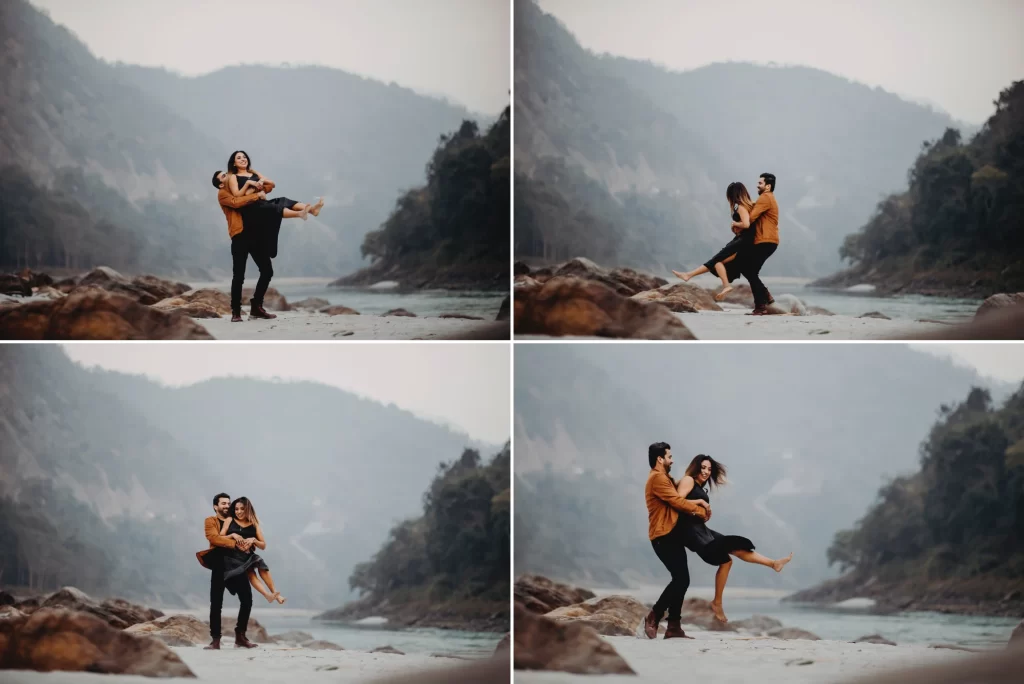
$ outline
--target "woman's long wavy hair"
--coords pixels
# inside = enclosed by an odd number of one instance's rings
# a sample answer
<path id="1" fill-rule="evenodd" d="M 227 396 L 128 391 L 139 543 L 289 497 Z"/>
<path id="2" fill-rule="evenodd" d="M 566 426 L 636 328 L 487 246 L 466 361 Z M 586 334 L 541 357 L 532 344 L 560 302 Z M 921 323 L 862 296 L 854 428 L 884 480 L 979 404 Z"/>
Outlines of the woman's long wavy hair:
<path id="1" fill-rule="evenodd" d="M 251 173 L 252 171 L 252 161 L 248 153 L 243 150 L 237 150 L 231 154 L 227 165 L 228 171 L 233 174 L 237 175 L 238 171 L 235 161 L 235 156 L 240 152 L 245 155 L 245 156 L 248 161 L 247 171 Z"/>
<path id="2" fill-rule="evenodd" d="M 745 186 L 740 182 L 733 182 L 728 185 L 726 193 L 727 198 L 730 204 L 743 206 L 749 211 L 754 204 Z"/>
<path id="3" fill-rule="evenodd" d="M 696 483 L 704 461 L 709 461 L 711 466 L 711 474 L 708 480 L 708 484 L 712 487 L 717 487 L 726 483 L 727 469 L 722 463 L 718 462 L 708 455 L 700 454 L 694 457 L 686 469 L 685 475 L 692 477 Z"/>
<path id="4" fill-rule="evenodd" d="M 231 513 L 232 517 L 235 517 L 236 504 L 242 504 L 246 522 L 250 524 L 254 524 L 259 522 L 252 504 L 248 498 L 243 496 L 233 501 L 231 505 Z"/>

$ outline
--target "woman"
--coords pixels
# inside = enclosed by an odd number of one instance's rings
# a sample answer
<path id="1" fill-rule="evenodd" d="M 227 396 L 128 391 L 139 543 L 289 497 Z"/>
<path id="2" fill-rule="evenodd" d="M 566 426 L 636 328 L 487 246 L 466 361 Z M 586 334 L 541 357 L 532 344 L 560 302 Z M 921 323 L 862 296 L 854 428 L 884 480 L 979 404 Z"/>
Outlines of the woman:
<path id="1" fill-rule="evenodd" d="M 739 182 L 729 183 L 726 195 L 732 210 L 733 221 L 739 224 L 735 237 L 721 250 L 707 262 L 693 271 L 686 273 L 672 270 L 673 274 L 685 281 L 703 273 L 714 272 L 722 279 L 723 289 L 714 296 L 717 301 L 721 301 L 733 289 L 730 283 L 740 275 L 737 263 L 730 268 L 726 265 L 733 263 L 742 247 L 752 244 L 754 231 L 750 230 L 749 213 L 754 204 L 745 186 Z"/>
<path id="2" fill-rule="evenodd" d="M 747 562 L 771 567 L 778 573 L 792 558 L 792 553 L 786 558 L 774 560 L 754 552 L 754 546 L 749 539 L 739 536 L 723 535 L 707 527 L 703 520 L 694 515 L 681 516 L 679 524 L 684 525 L 683 536 L 685 546 L 696 554 L 708 564 L 718 566 L 715 583 L 715 597 L 711 604 L 715 617 L 723 623 L 728 622 L 723 610 L 722 602 L 723 594 L 732 563 L 730 554 Z M 726 470 L 725 466 L 706 455 L 701 454 L 695 457 L 688 466 L 683 477 L 677 485 L 677 492 L 686 499 L 703 500 L 710 503 L 707 488 L 725 484 Z"/>
<path id="3" fill-rule="evenodd" d="M 276 600 L 281 605 L 287 600 L 277 592 L 268 566 L 263 559 L 252 550 L 245 551 L 235 548 L 224 550 L 224 572 L 225 586 L 234 594 L 227 580 L 245 574 L 253 588 L 266 598 L 271 603 Z M 251 502 L 244 496 L 232 502 L 231 507 L 234 516 L 226 518 L 221 529 L 221 536 L 230 536 L 236 540 L 253 539 L 253 545 L 264 551 L 266 546 L 261 527 Z"/>
<path id="4" fill-rule="evenodd" d="M 233 153 L 229 159 L 228 170 L 227 187 L 234 197 L 261 192 L 265 185 L 274 186 L 273 182 L 254 171 L 251 167 L 251 162 L 246 152 L 240 150 Z M 305 220 L 308 212 L 318 217 L 324 203 L 322 196 L 314 206 L 292 200 L 284 197 L 280 197 L 270 200 L 266 200 L 266 204 L 259 202 L 254 204 L 262 205 L 264 211 L 268 205 L 274 207 L 276 211 L 280 211 L 283 218 L 301 218 Z"/>

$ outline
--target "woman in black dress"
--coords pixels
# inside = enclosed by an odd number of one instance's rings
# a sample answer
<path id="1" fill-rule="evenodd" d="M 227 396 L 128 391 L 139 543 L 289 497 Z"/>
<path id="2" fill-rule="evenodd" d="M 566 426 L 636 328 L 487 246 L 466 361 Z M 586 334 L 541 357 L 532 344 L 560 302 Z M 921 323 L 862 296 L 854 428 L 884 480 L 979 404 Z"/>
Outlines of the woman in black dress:
<path id="1" fill-rule="evenodd" d="M 284 604 L 286 600 L 276 589 L 268 566 L 264 560 L 250 548 L 248 552 L 236 548 L 224 550 L 223 558 L 225 586 L 234 594 L 227 580 L 245 574 L 253 588 L 271 602 L 276 601 L 280 604 Z M 234 515 L 225 519 L 221 531 L 221 536 L 230 536 L 238 541 L 244 539 L 254 539 L 253 545 L 264 551 L 266 546 L 261 527 L 251 502 L 244 496 L 232 502 L 231 509 Z"/>
<path id="2" fill-rule="evenodd" d="M 715 584 L 715 597 L 711 605 L 716 618 L 722 622 L 728 622 L 722 606 L 723 593 L 732 564 L 731 555 L 750 563 L 768 566 L 779 572 L 792 558 L 792 553 L 786 558 L 774 560 L 755 552 L 753 543 L 745 537 L 721 534 L 708 528 L 703 520 L 694 515 L 681 515 L 679 524 L 684 525 L 683 536 L 685 546 L 707 563 L 718 567 Z M 701 454 L 695 457 L 688 466 L 683 477 L 677 485 L 677 492 L 686 499 L 710 501 L 707 488 L 725 484 L 726 470 L 725 466 L 706 455 Z"/>
<path id="3" fill-rule="evenodd" d="M 721 301 L 733 288 L 730 283 L 740 276 L 739 262 L 735 261 L 742 249 L 753 244 L 754 231 L 750 230 L 749 213 L 754 204 L 745 186 L 740 182 L 729 183 L 726 194 L 732 211 L 732 220 L 740 225 L 733 239 L 710 259 L 698 268 L 686 273 L 673 270 L 672 273 L 686 282 L 697 275 L 710 272 L 717 274 L 722 281 L 723 289 L 714 296 L 717 301 Z"/>

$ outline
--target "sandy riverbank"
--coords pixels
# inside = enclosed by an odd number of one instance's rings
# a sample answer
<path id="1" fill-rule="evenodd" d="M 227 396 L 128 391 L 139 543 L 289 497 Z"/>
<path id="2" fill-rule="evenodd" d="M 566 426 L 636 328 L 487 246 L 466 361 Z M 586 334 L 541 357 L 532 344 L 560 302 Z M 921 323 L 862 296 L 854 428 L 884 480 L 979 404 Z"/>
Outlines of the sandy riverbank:
<path id="1" fill-rule="evenodd" d="M 363 339 L 393 340 L 475 338 L 495 328 L 495 322 L 449 318 L 363 315 L 329 315 L 316 312 L 289 311 L 275 312 L 278 318 L 271 320 L 245 320 L 241 323 L 231 323 L 229 315 L 214 319 L 195 319 L 217 340 L 310 340 Z"/>
<path id="2" fill-rule="evenodd" d="M 894 319 L 872 318 L 820 314 L 794 315 L 748 316 L 750 308 L 725 304 L 721 312 L 703 311 L 695 313 L 680 313 L 676 315 L 699 340 L 784 340 L 807 339 L 867 340 L 877 339 L 911 339 L 939 334 L 951 327 L 947 324 Z"/>
<path id="3" fill-rule="evenodd" d="M 613 675 L 587 676 L 553 672 L 515 671 L 515 682 L 559 684 L 572 682 L 599 681 L 603 684 L 638 681 L 671 684 L 686 681 L 712 682 L 716 684 L 745 684 L 754 681 L 764 684 L 787 684 L 836 682 L 910 666 L 946 663 L 961 660 L 972 655 L 964 652 L 910 645 L 893 646 L 863 643 L 858 644 L 835 641 L 785 640 L 728 633 L 688 631 L 694 640 L 649 640 L 630 637 L 604 637 L 636 672 L 637 676 Z"/>
<path id="4" fill-rule="evenodd" d="M 269 684 L 329 681 L 338 683 L 355 682 L 371 682 L 378 678 L 399 674 L 439 669 L 460 664 L 462 660 L 418 655 L 402 655 L 348 651 L 330 651 L 264 644 L 255 649 L 235 649 L 228 638 L 222 651 L 207 651 L 200 647 L 177 647 L 171 648 L 194 673 L 199 681 L 242 682 L 249 684 Z M 136 676 L 95 674 L 76 672 L 41 672 L 7 670 L 0 673 L 0 680 L 12 684 L 153 684 L 154 678 Z M 171 678 L 158 681 L 192 682 L 197 680 L 184 678 Z"/>

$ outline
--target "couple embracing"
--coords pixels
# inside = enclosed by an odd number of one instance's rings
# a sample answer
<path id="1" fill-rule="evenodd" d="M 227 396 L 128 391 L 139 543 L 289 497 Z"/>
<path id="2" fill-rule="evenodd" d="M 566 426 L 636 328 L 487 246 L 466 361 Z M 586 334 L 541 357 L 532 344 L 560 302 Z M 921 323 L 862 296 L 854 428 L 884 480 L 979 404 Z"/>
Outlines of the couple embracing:
<path id="1" fill-rule="evenodd" d="M 645 487 L 645 495 L 649 518 L 649 538 L 656 554 L 670 572 L 671 580 L 638 629 L 638 634 L 650 639 L 656 638 L 660 622 L 667 614 L 667 626 L 664 638 L 688 638 L 681 626 L 682 606 L 689 583 L 686 549 L 696 553 L 704 562 L 717 567 L 714 599 L 711 605 L 715 618 L 723 623 L 728 621 L 723 610 L 723 594 L 734 556 L 746 562 L 771 567 L 778 573 L 792 558 L 792 553 L 786 558 L 774 560 L 755 552 L 753 543 L 745 537 L 721 534 L 707 527 L 711 512 L 708 489 L 725 483 L 726 467 L 705 454 L 697 455 L 687 467 L 683 478 L 676 482 L 669 475 L 673 462 L 670 444 L 659 442 L 649 446 L 649 464 L 651 468 Z"/>

